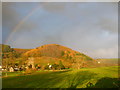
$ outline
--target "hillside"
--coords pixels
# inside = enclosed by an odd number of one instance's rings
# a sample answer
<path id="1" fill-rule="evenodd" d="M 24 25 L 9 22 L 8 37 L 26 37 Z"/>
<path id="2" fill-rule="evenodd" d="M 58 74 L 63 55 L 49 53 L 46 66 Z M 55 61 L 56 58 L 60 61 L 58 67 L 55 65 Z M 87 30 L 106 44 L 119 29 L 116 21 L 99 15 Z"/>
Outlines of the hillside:
<path id="1" fill-rule="evenodd" d="M 29 57 L 34 57 L 36 64 L 38 64 L 38 63 L 42 65 L 49 63 L 59 63 L 57 62 L 62 61 L 65 66 L 70 67 L 74 67 L 76 68 L 81 67 L 85 67 L 89 66 L 90 63 L 92 66 L 93 62 L 95 62 L 92 58 L 84 54 L 73 50 L 64 46 L 63 46 L 56 44 L 48 44 L 46 45 L 45 45 L 38 47 L 34 49 L 32 49 L 23 54 L 24 56 Z"/>
<path id="2" fill-rule="evenodd" d="M 28 51 L 32 49 L 23 49 L 17 48 L 13 48 L 13 50 L 17 52 L 22 54 L 23 53 L 27 52 Z"/>

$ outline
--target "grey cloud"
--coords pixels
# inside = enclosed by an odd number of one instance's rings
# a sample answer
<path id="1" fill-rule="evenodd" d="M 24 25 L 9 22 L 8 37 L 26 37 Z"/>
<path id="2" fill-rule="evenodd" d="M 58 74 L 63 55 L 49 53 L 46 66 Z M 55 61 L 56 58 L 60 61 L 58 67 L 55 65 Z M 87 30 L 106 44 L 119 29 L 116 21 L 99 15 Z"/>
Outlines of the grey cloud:
<path id="1" fill-rule="evenodd" d="M 0 14 L 0 43 L 2 43 L 2 14 Z M 0 2 L 0 13 L 2 13 L 2 2 Z M 0 46 L 0 48 L 1 48 L 1 47 Z"/>
<path id="2" fill-rule="evenodd" d="M 88 53 L 91 57 L 98 58 L 107 58 L 105 57 L 113 58 L 113 56 L 117 58 L 118 58 L 118 47 L 119 46 L 115 45 L 109 48 L 101 48 L 91 51 Z"/>
<path id="3" fill-rule="evenodd" d="M 34 22 L 30 21 L 25 21 L 23 20 L 25 17 L 21 17 L 19 12 L 16 10 L 15 11 L 15 6 L 17 8 L 21 8 L 22 7 L 23 8 L 21 5 L 25 4 L 24 5 L 24 9 L 26 7 L 28 6 L 25 6 L 27 4 L 29 5 L 33 3 L 28 3 L 30 4 L 27 3 L 21 3 L 7 2 L 3 2 L 2 7 L 2 23 L 3 29 L 2 27 L 3 31 L 2 34 L 3 40 L 2 40 L 4 44 L 4 40 L 5 42 L 11 32 L 16 28 L 17 25 L 19 27 L 17 31 L 19 33 L 20 32 L 29 31 L 33 30 L 38 27 L 38 24 Z M 18 24 L 23 23 L 20 25 Z M 21 23 L 22 20 L 24 21 L 22 22 Z"/>
<path id="4" fill-rule="evenodd" d="M 42 8 L 50 12 L 60 12 L 64 11 L 66 4 L 67 3 L 63 3 L 59 2 L 61 3 L 55 2 L 57 3 L 52 2 L 54 3 L 48 2 L 44 2 L 46 3 L 41 3 L 39 4 L 43 7 Z"/>
<path id="5" fill-rule="evenodd" d="M 81 20 L 81 23 L 79 20 L 78 23 L 80 23 L 82 27 L 83 23 L 84 24 L 88 23 L 93 24 L 97 26 L 102 28 L 103 29 L 108 31 L 109 32 L 116 32 L 117 34 L 117 22 L 116 22 L 118 18 L 116 17 L 118 17 L 117 4 L 118 3 L 102 3 L 104 2 L 98 3 L 86 3 L 82 2 L 84 3 L 64 3 L 66 4 L 62 3 L 51 3 L 43 4 L 44 9 L 48 10 L 50 12 L 54 12 L 52 11 L 62 13 L 61 15 L 65 16 L 70 19 L 72 19 L 70 20 L 76 24 L 76 19 Z M 61 12 L 62 9 L 65 12 Z M 57 7 L 61 7 L 62 8 L 57 8 Z"/>
<path id="6" fill-rule="evenodd" d="M 2 4 L 2 14 L 3 22 L 2 20 L 3 25 L 5 25 L 14 26 L 12 25 L 17 23 L 19 19 L 17 18 L 19 18 L 19 14 L 13 9 L 10 7 L 11 3 L 10 4 L 5 2 Z M 14 22 L 12 23 L 9 22 Z"/>
<path id="7" fill-rule="evenodd" d="M 24 32 L 29 32 L 35 30 L 38 26 L 38 24 L 37 23 L 29 22 L 24 22 L 17 30 L 18 34 L 20 31 L 21 33 Z"/>
<path id="8" fill-rule="evenodd" d="M 102 18 L 97 25 L 100 26 L 101 29 L 106 30 L 111 33 L 117 33 L 118 31 L 118 24 L 117 19 L 115 20 L 110 19 Z"/>
<path id="9" fill-rule="evenodd" d="M 9 34 L 13 29 L 15 25 L 19 22 L 19 18 L 18 20 L 19 16 L 19 14 L 14 10 L 10 8 L 10 4 L 5 2 L 6 3 L 2 3 L 2 32 L 3 36 L 2 34 L 3 39 L 2 37 L 3 41 L 4 42 Z M 7 26 L 7 27 L 6 28 L 6 26 Z"/>

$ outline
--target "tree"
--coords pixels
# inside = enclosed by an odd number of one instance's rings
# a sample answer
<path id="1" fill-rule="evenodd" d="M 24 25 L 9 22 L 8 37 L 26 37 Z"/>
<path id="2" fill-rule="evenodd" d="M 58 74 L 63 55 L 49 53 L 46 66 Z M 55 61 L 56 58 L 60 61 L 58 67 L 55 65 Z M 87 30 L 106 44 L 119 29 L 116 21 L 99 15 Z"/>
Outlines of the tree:
<path id="1" fill-rule="evenodd" d="M 65 54 L 63 50 L 61 53 L 61 56 L 65 56 L 63 55 Z"/>
<path id="2" fill-rule="evenodd" d="M 65 69 L 65 68 L 61 60 L 59 62 L 59 68 L 61 69 Z"/>
<path id="3" fill-rule="evenodd" d="M 2 45 L 2 51 L 3 53 L 12 52 L 13 51 L 13 47 L 12 49 L 9 45 L 3 45 L 2 43 L 1 47 Z"/>
<path id="4" fill-rule="evenodd" d="M 15 58 L 19 58 L 21 55 L 22 54 L 15 51 L 13 54 Z"/>
<path id="5" fill-rule="evenodd" d="M 45 65 L 44 69 L 49 70 L 49 65 Z"/>
<path id="6" fill-rule="evenodd" d="M 59 65 L 55 64 L 53 64 L 52 67 L 53 70 L 57 70 L 59 67 Z"/>

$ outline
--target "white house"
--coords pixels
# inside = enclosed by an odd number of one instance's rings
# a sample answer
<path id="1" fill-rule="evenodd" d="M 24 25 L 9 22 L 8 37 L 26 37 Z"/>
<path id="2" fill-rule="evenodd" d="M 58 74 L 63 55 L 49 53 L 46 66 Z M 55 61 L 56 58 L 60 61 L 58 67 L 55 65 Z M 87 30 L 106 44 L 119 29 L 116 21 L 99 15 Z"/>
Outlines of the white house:
<path id="1" fill-rule="evenodd" d="M 13 67 L 10 67 L 9 70 L 10 72 L 14 72 L 14 71 Z"/>
<path id="2" fill-rule="evenodd" d="M 99 64 L 100 64 L 99 60 L 98 63 Z"/>
<path id="3" fill-rule="evenodd" d="M 52 67 L 52 65 L 49 65 L 49 69 L 53 68 Z"/>

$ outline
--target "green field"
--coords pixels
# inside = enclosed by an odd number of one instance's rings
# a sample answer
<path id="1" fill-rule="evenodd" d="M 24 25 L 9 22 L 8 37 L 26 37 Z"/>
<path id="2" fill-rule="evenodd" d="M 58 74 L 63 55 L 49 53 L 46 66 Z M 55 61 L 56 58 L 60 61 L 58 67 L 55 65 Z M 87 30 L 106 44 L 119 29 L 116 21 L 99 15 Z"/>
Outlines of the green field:
<path id="1" fill-rule="evenodd" d="M 118 66 L 110 66 L 112 67 L 108 67 L 92 68 L 85 68 L 77 70 L 73 70 L 61 71 L 42 71 L 36 72 L 30 75 L 20 75 L 20 71 L 18 74 L 13 73 L 9 73 L 8 76 L 9 77 L 4 77 L 2 78 L 2 82 L 3 88 L 112 88 L 116 87 L 116 88 L 120 87 L 118 85 Z"/>

